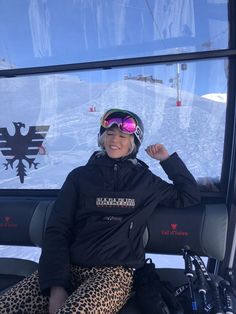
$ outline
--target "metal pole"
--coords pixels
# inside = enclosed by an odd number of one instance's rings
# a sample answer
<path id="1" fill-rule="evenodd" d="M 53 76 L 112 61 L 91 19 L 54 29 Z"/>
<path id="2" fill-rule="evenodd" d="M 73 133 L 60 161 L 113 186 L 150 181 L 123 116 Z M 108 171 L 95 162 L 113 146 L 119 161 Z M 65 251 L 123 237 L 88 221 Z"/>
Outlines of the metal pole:
<path id="1" fill-rule="evenodd" d="M 180 92 L 180 63 L 176 63 L 176 87 L 177 91 L 176 106 L 181 106 L 182 104 L 181 105 Z"/>

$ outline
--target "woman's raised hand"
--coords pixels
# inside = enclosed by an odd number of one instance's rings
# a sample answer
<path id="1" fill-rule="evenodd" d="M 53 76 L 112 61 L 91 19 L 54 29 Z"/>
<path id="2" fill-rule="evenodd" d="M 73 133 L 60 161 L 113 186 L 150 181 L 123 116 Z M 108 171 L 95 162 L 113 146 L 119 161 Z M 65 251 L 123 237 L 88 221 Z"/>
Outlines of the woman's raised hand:
<path id="1" fill-rule="evenodd" d="M 168 158 L 169 156 L 169 154 L 167 150 L 163 144 L 152 144 L 154 145 L 149 145 L 145 150 L 150 157 L 157 160 L 162 161 Z"/>

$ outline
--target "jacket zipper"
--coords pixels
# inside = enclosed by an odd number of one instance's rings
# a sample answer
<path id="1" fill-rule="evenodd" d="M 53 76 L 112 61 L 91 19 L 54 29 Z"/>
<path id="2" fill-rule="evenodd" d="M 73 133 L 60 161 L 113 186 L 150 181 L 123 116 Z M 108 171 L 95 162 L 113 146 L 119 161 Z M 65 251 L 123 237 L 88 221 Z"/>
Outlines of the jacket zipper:
<path id="1" fill-rule="evenodd" d="M 114 186 L 115 192 L 118 188 L 118 181 L 117 183 L 118 179 L 118 165 L 116 164 L 114 164 L 114 183 L 115 181 Z"/>
<path id="2" fill-rule="evenodd" d="M 133 228 L 133 221 L 131 221 L 129 227 L 130 233 Z"/>
<path id="3" fill-rule="evenodd" d="M 133 246 L 131 235 L 131 234 L 133 227 L 133 223 L 134 225 L 133 221 L 131 221 L 129 227 L 128 235 L 131 251 L 134 255 L 135 253 Z"/>

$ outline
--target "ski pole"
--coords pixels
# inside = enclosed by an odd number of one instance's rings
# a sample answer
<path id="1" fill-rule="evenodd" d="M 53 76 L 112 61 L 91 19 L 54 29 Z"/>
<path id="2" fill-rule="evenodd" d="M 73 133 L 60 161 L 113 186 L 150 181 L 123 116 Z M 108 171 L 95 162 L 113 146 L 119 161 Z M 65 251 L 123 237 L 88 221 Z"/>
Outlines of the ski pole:
<path id="1" fill-rule="evenodd" d="M 217 314 L 224 314 L 224 312 L 221 305 L 221 300 L 220 296 L 218 283 L 215 281 L 211 280 L 209 283 L 212 289 L 212 292 L 214 300 L 214 311 L 215 309 L 214 313 Z"/>
<path id="2" fill-rule="evenodd" d="M 191 259 L 188 253 L 188 249 L 185 248 L 183 251 L 183 256 L 185 263 L 185 274 L 187 278 L 188 282 L 189 289 L 191 301 L 192 311 L 195 312 L 197 311 L 197 304 L 194 291 L 192 280 L 193 276 L 192 263 Z"/>
<path id="3" fill-rule="evenodd" d="M 208 283 L 212 290 L 213 299 L 214 303 L 214 314 L 224 314 L 224 312 L 221 305 L 221 300 L 219 292 L 219 288 L 217 282 L 210 277 L 203 261 L 200 256 L 196 255 L 195 253 L 191 252 L 191 255 L 194 260 L 198 263 L 201 270 Z"/>
<path id="4" fill-rule="evenodd" d="M 212 304 L 208 304 L 206 294 L 207 296 L 207 290 L 205 278 L 203 273 L 201 269 L 196 260 L 193 260 L 193 263 L 195 267 L 195 272 L 198 280 L 198 284 L 199 288 L 198 291 L 203 301 L 204 308 L 202 309 L 206 312 L 209 312 L 212 308 L 213 307 Z"/>
<path id="5" fill-rule="evenodd" d="M 219 284 L 220 290 L 221 290 L 224 304 L 223 306 L 224 308 L 225 314 L 234 314 L 233 309 L 233 303 L 230 294 L 230 284 L 229 282 L 225 280 L 221 280 Z"/>
<path id="6" fill-rule="evenodd" d="M 229 268 L 225 271 L 227 272 L 226 274 L 226 278 L 228 281 L 230 285 L 232 294 L 236 297 L 236 290 L 235 286 L 234 282 L 235 284 L 235 279 L 234 275 L 233 270 L 232 268 Z"/>

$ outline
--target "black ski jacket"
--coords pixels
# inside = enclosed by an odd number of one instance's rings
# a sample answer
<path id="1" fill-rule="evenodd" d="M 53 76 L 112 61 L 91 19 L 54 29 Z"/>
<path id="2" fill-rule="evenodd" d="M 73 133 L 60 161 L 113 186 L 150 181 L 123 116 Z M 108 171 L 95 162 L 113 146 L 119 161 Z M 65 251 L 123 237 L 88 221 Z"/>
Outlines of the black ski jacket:
<path id="1" fill-rule="evenodd" d="M 98 266 L 123 266 L 137 268 L 143 265 L 144 261 L 143 233 L 146 226 L 147 219 L 158 205 L 169 207 L 186 207 L 200 203 L 200 196 L 196 181 L 176 153 L 160 163 L 166 173 L 173 184 L 168 183 L 152 173 L 144 162 L 131 156 L 118 160 L 109 158 L 106 154 L 95 152 L 86 165 L 74 169 L 68 176 L 59 194 L 48 223 L 39 264 L 39 270 L 40 286 L 43 293 L 47 295 L 51 286 L 62 286 L 69 291 L 70 285 L 70 263 L 85 267 Z"/>

